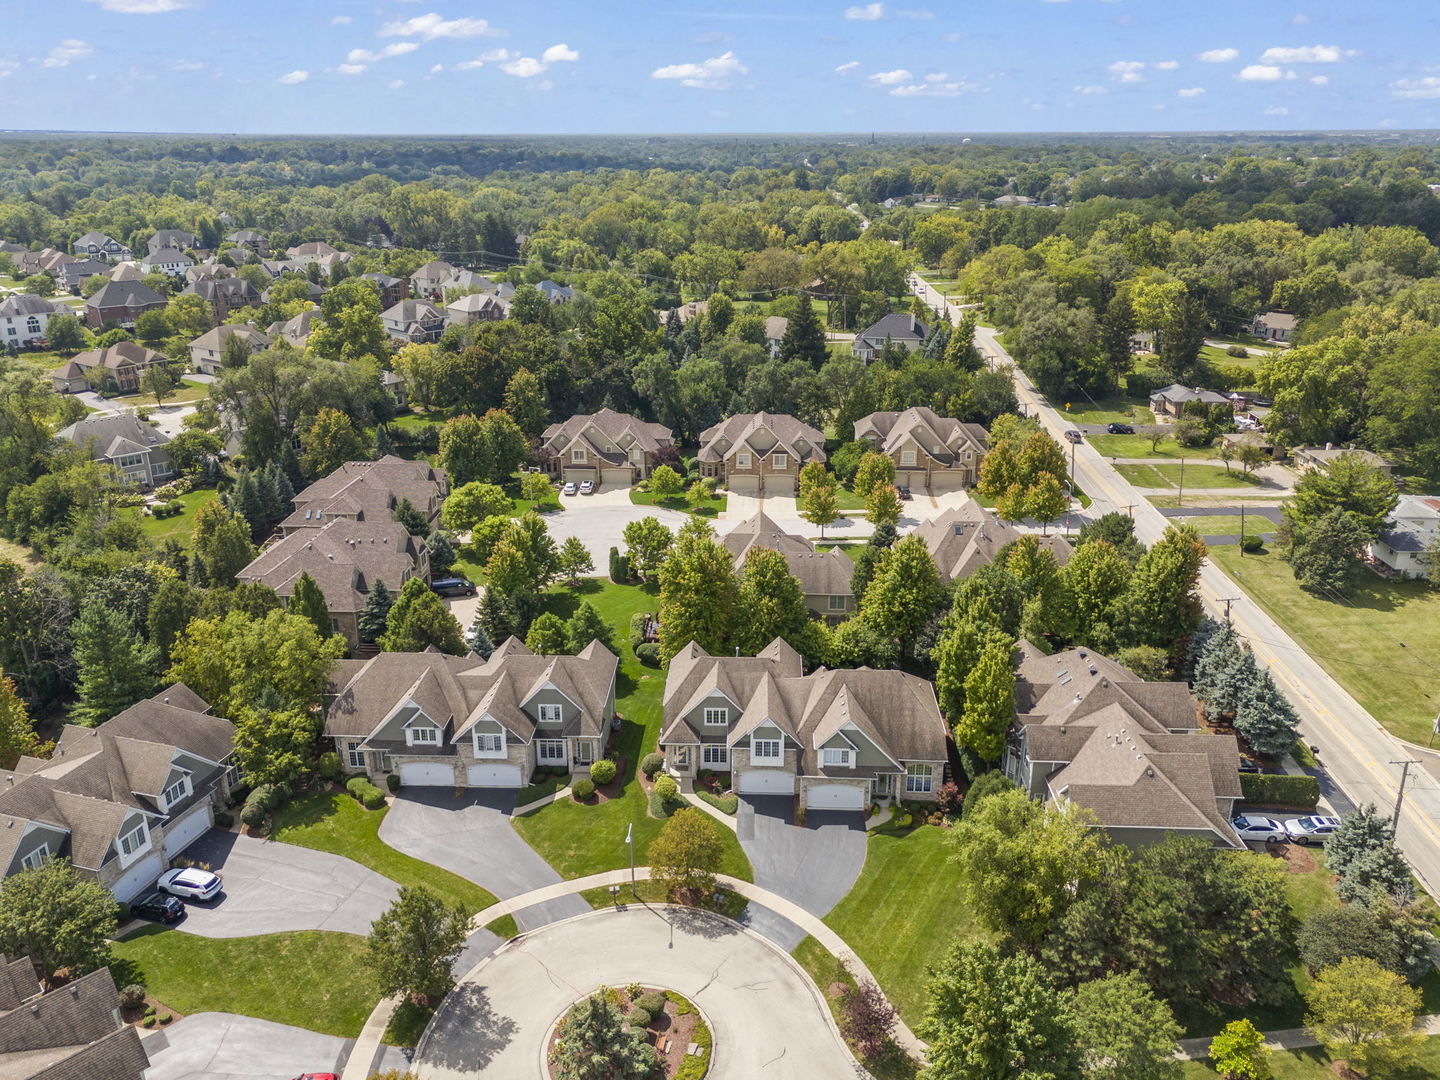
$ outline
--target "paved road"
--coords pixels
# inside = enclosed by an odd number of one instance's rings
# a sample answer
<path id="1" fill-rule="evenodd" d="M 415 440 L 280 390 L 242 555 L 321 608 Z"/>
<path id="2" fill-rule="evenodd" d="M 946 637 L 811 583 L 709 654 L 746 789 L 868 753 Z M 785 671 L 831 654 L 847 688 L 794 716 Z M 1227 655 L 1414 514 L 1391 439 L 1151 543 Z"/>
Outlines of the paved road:
<path id="1" fill-rule="evenodd" d="M 1235 628 L 1251 645 L 1258 659 L 1267 666 L 1300 714 L 1302 735 L 1308 743 L 1318 746 L 1326 770 L 1356 805 L 1394 806 L 1399 790 L 1401 768 L 1391 762 L 1426 756 L 1425 752 L 1393 737 L 1319 664 L 1247 595 L 1238 583 L 1209 561 L 1202 569 L 1199 593 L 1212 616 L 1223 617 L 1228 605 Z M 1440 781 L 1427 769 L 1411 768 L 1396 841 L 1431 896 L 1440 895 Z M 1160 538 L 1167 520 L 1135 491 L 1092 447 L 1082 443 L 1075 452 L 1077 482 L 1094 501 L 1089 513 L 1093 517 L 1114 510 L 1133 512 L 1136 536 L 1148 544 Z M 1016 365 L 1012 372 L 1020 401 L 1057 439 L 1067 425 Z M 1014 365 L 989 328 L 977 330 L 977 345 L 992 362 Z"/>
<path id="2" fill-rule="evenodd" d="M 257 839 L 222 830 L 212 830 L 185 851 L 188 859 L 209 864 L 225 883 L 219 899 L 205 903 L 187 903 L 187 916 L 179 928 L 189 933 L 218 939 L 299 930 L 326 930 L 368 935 L 371 925 L 398 896 L 398 887 L 386 877 L 341 856 L 288 844 Z"/>
<path id="3" fill-rule="evenodd" d="M 457 1080 L 469 1077 L 531 1077 L 544 1075 L 541 1062 L 550 1028 L 572 1003 L 603 985 L 622 986 L 632 981 L 675 990 L 692 1000 L 706 1017 L 716 1042 L 708 1080 L 831 1080 L 864 1075 L 843 1045 L 820 992 L 784 951 L 726 921 L 691 909 L 637 907 L 607 910 L 557 924 L 511 942 L 475 969 L 441 1007 L 433 1028 L 418 1050 L 415 1069 L 421 1080 Z"/>
<path id="4" fill-rule="evenodd" d="M 457 795 L 452 788 L 410 788 L 401 790 L 380 828 L 380 839 L 394 848 L 455 873 L 505 899 L 559 882 L 562 878 L 513 828 L 508 815 L 514 804 L 514 791 L 465 788 Z M 568 896 L 516 913 L 517 924 L 523 932 L 591 910 L 581 897 Z M 467 950 L 472 953 L 486 944 L 472 940 Z"/>
<path id="5" fill-rule="evenodd" d="M 187 1017 L 157 1037 L 146 1037 L 144 1044 L 152 1062 L 146 1080 L 291 1080 L 300 1073 L 338 1071 L 354 1042 L 268 1021 L 226 1013 L 199 1013 Z M 380 1071 L 409 1067 L 402 1052 L 387 1047 L 378 1065 Z"/>

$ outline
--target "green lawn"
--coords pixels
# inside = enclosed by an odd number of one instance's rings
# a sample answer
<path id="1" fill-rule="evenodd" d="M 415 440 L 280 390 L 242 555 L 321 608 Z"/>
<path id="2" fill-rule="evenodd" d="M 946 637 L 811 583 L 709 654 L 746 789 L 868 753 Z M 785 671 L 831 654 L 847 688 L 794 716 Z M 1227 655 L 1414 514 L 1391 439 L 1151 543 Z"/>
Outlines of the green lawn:
<path id="1" fill-rule="evenodd" d="M 114 944 L 112 970 L 118 985 L 141 983 L 151 995 L 184 1015 L 213 1011 L 238 1013 L 344 1038 L 356 1037 L 380 995 L 366 968 L 365 939 L 356 935 L 321 931 L 281 933 L 252 937 L 215 939 L 150 925 Z"/>
<path id="2" fill-rule="evenodd" d="M 322 791 L 298 796 L 276 813 L 273 838 L 279 841 L 343 856 L 372 869 L 402 886 L 423 885 L 451 903 L 459 903 L 472 913 L 494 904 L 497 900 L 492 894 L 471 882 L 437 866 L 402 853 L 381 841 L 377 832 L 389 808 L 369 812 L 347 794 Z"/>
<path id="3" fill-rule="evenodd" d="M 1130 435 L 1097 435 L 1087 436 L 1087 440 L 1102 456 L 1120 458 L 1162 458 L 1175 461 L 1183 456 L 1187 461 L 1201 458 L 1218 459 L 1218 448 L 1212 446 L 1196 448 L 1181 447 L 1173 439 L 1168 437 L 1157 444 L 1152 451 L 1150 439 L 1140 434 Z"/>
<path id="4" fill-rule="evenodd" d="M 849 488 L 837 484 L 836 491 L 836 503 L 839 510 L 843 511 L 864 510 L 866 501 Z M 807 506 L 807 499 L 797 496 L 796 502 L 797 512 L 803 513 Z"/>
<path id="5" fill-rule="evenodd" d="M 907 1023 L 913 1026 L 923 1016 L 927 966 L 939 959 L 952 940 L 961 935 L 975 935 L 981 932 L 957 898 L 959 871 L 951 861 L 947 831 L 925 825 L 899 834 L 882 828 L 870 834 L 865 865 L 853 888 L 824 921 L 862 958 Z"/>
<path id="6" fill-rule="evenodd" d="M 1212 559 L 1241 583 L 1242 587 L 1386 728 L 1398 737 L 1423 744 L 1429 741 L 1437 705 L 1434 673 L 1440 666 L 1440 593 L 1420 581 L 1388 581 L 1367 573 L 1344 602 L 1318 597 L 1299 588 L 1288 564 L 1275 554 L 1241 556 L 1237 548 L 1212 551 Z"/>
<path id="7" fill-rule="evenodd" d="M 218 499 L 218 492 L 213 489 L 203 489 L 188 493 L 179 499 L 186 507 L 185 512 L 171 517 L 157 518 L 142 513 L 136 508 L 129 508 L 120 512 L 138 518 L 142 533 L 158 544 L 173 538 L 188 548 L 190 543 L 194 518 L 200 507 Z"/>
<path id="8" fill-rule="evenodd" d="M 1228 471 L 1222 466 L 1188 464 L 1188 458 L 1184 468 L 1184 485 L 1186 489 L 1239 488 L 1254 487 L 1263 483 L 1258 477 L 1243 474 L 1239 469 Z M 1116 466 L 1117 471 L 1130 483 L 1143 488 L 1179 488 L 1182 466 L 1178 463 L 1154 464 L 1121 464 Z"/>
<path id="9" fill-rule="evenodd" d="M 1053 403 L 1060 413 L 1073 422 L 1079 424 L 1107 424 L 1113 422 L 1142 423 L 1152 423 L 1154 418 L 1145 399 L 1118 397 L 1102 398 L 1092 403 L 1089 399 L 1081 397 L 1069 402 L 1070 408 L 1066 409 L 1066 402 L 1058 401 Z"/>
<path id="10" fill-rule="evenodd" d="M 567 619 L 582 598 L 592 604 L 614 630 L 614 638 L 621 660 L 617 686 L 617 711 L 623 719 L 618 748 L 626 760 L 621 797 L 595 806 L 563 799 L 513 821 L 518 831 L 564 878 L 577 878 L 630 865 L 630 856 L 624 841 L 628 827 L 634 825 L 635 863 L 645 865 L 645 851 L 664 823 L 648 816 L 647 797 L 636 777 L 639 760 L 656 746 L 662 719 L 663 671 L 640 665 L 627 643 L 629 618 L 633 612 L 657 610 L 659 589 L 653 585 L 640 586 L 618 585 L 604 579 L 586 579 L 577 589 L 553 588 L 545 598 L 545 608 Z M 752 870 L 732 831 L 721 828 L 727 851 L 722 872 L 747 880 L 753 880 Z"/>
<path id="11" fill-rule="evenodd" d="M 1336 1076 L 1331 1059 L 1323 1049 L 1317 1047 L 1296 1050 L 1278 1051 L 1269 1056 L 1273 1080 L 1333 1080 Z M 1385 1074 L 1386 1080 L 1431 1080 L 1440 1075 L 1440 1036 L 1433 1036 L 1424 1041 L 1415 1068 L 1402 1072 Z M 1190 1061 L 1183 1066 L 1185 1080 L 1211 1080 L 1219 1075 L 1206 1062 Z"/>
<path id="12" fill-rule="evenodd" d="M 684 512 L 690 512 L 701 516 L 714 517 L 725 510 L 728 496 L 722 493 L 707 499 L 697 507 L 692 508 L 683 495 L 667 496 L 663 497 L 651 492 L 642 492 L 631 488 L 630 499 L 633 505 L 652 506 Z"/>

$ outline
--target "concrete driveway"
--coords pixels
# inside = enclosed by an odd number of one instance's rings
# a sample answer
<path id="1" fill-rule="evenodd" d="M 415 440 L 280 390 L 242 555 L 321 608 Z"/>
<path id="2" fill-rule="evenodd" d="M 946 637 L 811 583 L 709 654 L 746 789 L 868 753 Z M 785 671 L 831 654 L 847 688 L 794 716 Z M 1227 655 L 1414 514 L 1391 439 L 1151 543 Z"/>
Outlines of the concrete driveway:
<path id="1" fill-rule="evenodd" d="M 411 788 L 400 791 L 379 830 L 380 839 L 394 848 L 455 873 L 505 899 L 562 881 L 561 877 L 514 829 L 508 816 L 515 803 L 513 790 L 463 789 L 457 794 L 452 788 Z M 519 928 L 526 931 L 591 910 L 583 899 L 572 895 L 531 907 L 515 915 Z M 482 945 L 472 942 L 470 952 Z"/>
<path id="2" fill-rule="evenodd" d="M 474 970 L 444 1002 L 416 1055 L 414 1068 L 421 1080 L 457 1080 L 470 1077 L 525 1077 L 543 1075 L 542 1061 L 550 1028 L 570 1005 L 603 985 L 621 986 L 634 982 L 676 990 L 694 1002 L 705 1016 L 715 1038 L 709 1080 L 805 1080 L 865 1076 L 840 1040 L 822 995 L 786 953 L 729 922 L 692 909 L 631 907 L 624 910 L 604 910 L 554 925 L 508 944 Z"/>
<path id="3" fill-rule="evenodd" d="M 344 857 L 284 843 L 257 839 L 222 830 L 212 830 L 186 850 L 186 858 L 208 864 L 224 881 L 224 889 L 216 901 L 187 903 L 187 916 L 178 928 L 188 933 L 215 938 L 241 937 L 286 931 L 326 930 L 368 935 L 371 925 L 397 898 L 399 888 L 389 879 Z"/>
<path id="4" fill-rule="evenodd" d="M 807 811 L 805 828 L 795 826 L 792 796 L 747 796 L 740 800 L 736 821 L 738 839 L 753 867 L 755 884 L 787 898 L 818 917 L 823 917 L 848 893 L 863 868 L 866 852 L 866 835 L 861 811 Z M 792 923 L 752 904 L 750 925 L 788 950 L 801 942 L 805 933 Z"/>
<path id="5" fill-rule="evenodd" d="M 289 1080 L 304 1072 L 340 1072 L 354 1042 L 260 1019 L 225 1013 L 200 1013 L 189 1016 L 157 1036 L 144 1036 L 144 1044 L 151 1061 L 146 1080 Z M 409 1068 L 403 1053 L 392 1047 L 386 1047 L 376 1068 L 380 1071 Z"/>

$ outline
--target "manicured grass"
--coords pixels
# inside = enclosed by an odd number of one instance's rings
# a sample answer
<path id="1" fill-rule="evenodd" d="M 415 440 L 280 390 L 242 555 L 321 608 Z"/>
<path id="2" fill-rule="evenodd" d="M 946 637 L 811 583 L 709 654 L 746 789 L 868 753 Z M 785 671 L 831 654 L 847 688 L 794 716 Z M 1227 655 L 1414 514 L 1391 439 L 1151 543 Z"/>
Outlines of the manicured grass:
<path id="1" fill-rule="evenodd" d="M 863 510 L 865 506 L 865 500 L 848 487 L 837 485 L 836 490 L 836 503 L 839 510 L 846 511 Z M 807 507 L 807 500 L 803 497 L 797 496 L 796 501 L 797 512 L 803 513 Z"/>
<path id="2" fill-rule="evenodd" d="M 712 518 L 725 510 L 728 496 L 722 493 L 705 500 L 697 507 L 691 507 L 683 494 L 679 495 L 662 497 L 654 493 L 638 491 L 632 488 L 630 492 L 630 499 L 633 505 L 651 506 L 695 514 Z"/>
<path id="3" fill-rule="evenodd" d="M 1089 442 L 1102 456 L 1118 458 L 1162 458 L 1175 461 L 1183 456 L 1187 461 L 1199 458 L 1218 459 L 1218 449 L 1214 447 L 1189 448 L 1180 446 L 1170 436 L 1159 442 L 1152 451 L 1150 439 L 1143 435 L 1107 435 L 1086 436 Z"/>
<path id="4" fill-rule="evenodd" d="M 1224 467 L 1188 464 L 1184 467 L 1184 485 L 1186 489 L 1239 488 L 1259 486 L 1263 481 L 1253 475 L 1246 475 L 1237 470 L 1227 471 Z M 1141 488 L 1180 488 L 1181 466 L 1177 462 L 1157 465 L 1139 464 L 1119 464 L 1115 469 L 1131 483 Z"/>
<path id="5" fill-rule="evenodd" d="M 661 727 L 664 672 L 638 663 L 627 643 L 630 614 L 658 609 L 658 586 L 617 585 L 604 579 L 587 579 L 577 589 L 553 588 L 545 597 L 545 608 L 567 619 L 582 599 L 592 604 L 613 630 L 615 644 L 621 659 L 617 685 L 617 710 L 623 720 L 617 746 L 626 760 L 620 797 L 595 806 L 564 799 L 514 820 L 515 829 L 565 878 L 575 878 L 631 865 L 625 838 L 628 828 L 633 826 L 636 865 L 646 865 L 645 852 L 664 822 L 648 817 L 647 797 L 636 776 L 641 757 L 655 748 Z M 727 849 L 722 872 L 751 881 L 754 874 L 733 832 L 718 825 Z"/>
<path id="6" fill-rule="evenodd" d="M 322 791 L 300 795 L 276 812 L 273 836 L 275 840 L 343 856 L 372 869 L 402 886 L 423 885 L 451 904 L 459 903 L 472 913 L 494 904 L 497 898 L 481 887 L 437 866 L 405 854 L 386 844 L 378 837 L 378 830 L 389 808 L 369 812 L 347 794 Z"/>
<path id="7" fill-rule="evenodd" d="M 1069 402 L 1070 408 L 1066 410 L 1064 401 L 1054 403 L 1057 409 L 1070 421 L 1079 424 L 1107 424 L 1112 422 L 1141 423 L 1153 423 L 1153 417 L 1144 399 L 1117 397 L 1099 399 L 1093 403 L 1084 397 Z"/>
<path id="8" fill-rule="evenodd" d="M 1435 672 L 1440 666 L 1440 593 L 1419 581 L 1389 581 L 1367 573 L 1344 601 L 1322 598 L 1299 588 L 1289 564 L 1273 553 L 1241 556 L 1237 548 L 1212 551 L 1212 559 L 1240 582 L 1241 586 L 1387 729 L 1400 738 L 1423 744 L 1430 740 L 1434 711 Z"/>
<path id="9" fill-rule="evenodd" d="M 917 1024 L 924 1013 L 926 970 L 958 936 L 975 936 L 982 932 L 958 899 L 959 871 L 951 861 L 947 830 L 923 825 L 900 834 L 882 827 L 870 835 L 865 865 L 853 888 L 824 920 L 861 957 L 908 1024 Z"/>
<path id="10" fill-rule="evenodd" d="M 1201 535 L 1240 535 L 1242 531 L 1242 518 L 1238 515 L 1212 515 L 1202 516 L 1171 518 L 1172 522 L 1182 522 L 1194 526 Z M 1243 523 L 1245 533 L 1252 535 L 1259 535 L 1275 532 L 1276 526 L 1269 519 L 1258 515 L 1247 515 Z"/>
<path id="11" fill-rule="evenodd" d="M 149 925 L 114 944 L 112 969 L 118 985 L 143 983 L 151 995 L 184 1015 L 213 1011 L 237 1013 L 344 1038 L 356 1037 L 380 995 L 366 967 L 365 939 L 356 935 L 321 931 L 281 933 L 252 937 L 215 939 Z"/>
<path id="12" fill-rule="evenodd" d="M 1269 1059 L 1274 1080 L 1333 1080 L 1337 1075 L 1332 1066 L 1332 1060 L 1324 1050 L 1318 1047 L 1273 1052 Z M 1440 1075 L 1440 1035 L 1425 1039 L 1414 1067 L 1403 1072 L 1385 1074 L 1386 1080 L 1431 1080 Z M 1211 1080 L 1219 1075 L 1205 1061 L 1192 1061 L 1183 1065 L 1184 1080 Z"/>
<path id="13" fill-rule="evenodd" d="M 185 512 L 171 517 L 157 518 L 141 513 L 138 508 L 130 508 L 120 511 L 138 519 L 142 533 L 158 544 L 173 538 L 186 547 L 190 544 L 195 515 L 200 507 L 218 499 L 218 492 L 213 489 L 201 489 L 181 496 L 179 500 L 186 506 Z"/>

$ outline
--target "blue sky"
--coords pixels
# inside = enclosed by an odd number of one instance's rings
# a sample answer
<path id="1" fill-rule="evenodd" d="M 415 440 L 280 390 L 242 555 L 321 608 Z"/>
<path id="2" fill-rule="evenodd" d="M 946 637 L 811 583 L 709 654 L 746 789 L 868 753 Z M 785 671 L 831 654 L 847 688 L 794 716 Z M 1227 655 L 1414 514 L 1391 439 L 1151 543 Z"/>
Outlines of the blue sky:
<path id="1" fill-rule="evenodd" d="M 0 0 L 7 31 L 0 49 L 0 124 L 10 128 L 278 133 L 495 133 L 629 132 L 1294 130 L 1440 127 L 1440 4 L 1427 0 L 975 0 L 840 3 L 794 0 L 480 3 L 466 0 Z"/>

